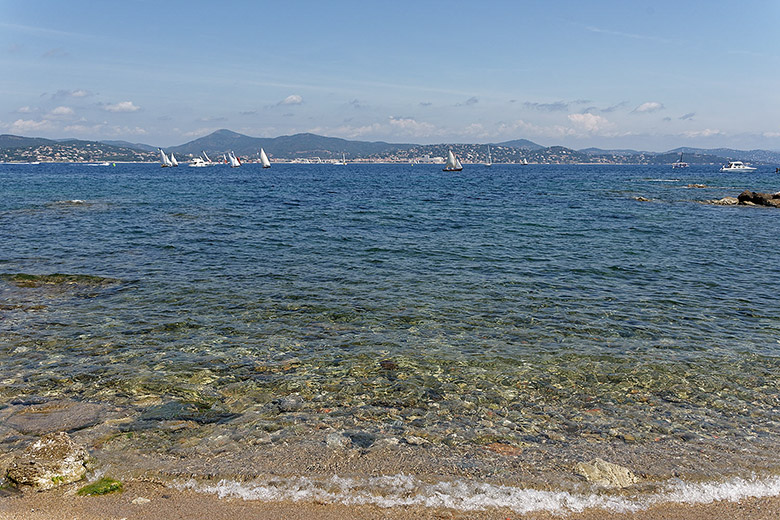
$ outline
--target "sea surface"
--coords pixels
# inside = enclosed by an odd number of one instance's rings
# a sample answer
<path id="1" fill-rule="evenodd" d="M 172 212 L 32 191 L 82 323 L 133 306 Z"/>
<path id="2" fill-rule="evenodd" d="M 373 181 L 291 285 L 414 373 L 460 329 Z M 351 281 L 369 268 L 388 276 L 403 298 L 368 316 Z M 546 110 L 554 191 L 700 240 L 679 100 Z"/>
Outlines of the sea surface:
<path id="1" fill-rule="evenodd" d="M 159 165 L 0 164 L 0 451 L 11 453 L 60 422 L 93 451 L 95 473 L 126 477 L 151 474 L 185 487 L 248 498 L 436 505 L 466 509 L 501 506 L 519 511 L 580 509 L 589 506 L 631 509 L 654 501 L 780 493 L 780 252 L 780 209 L 714 206 L 701 201 L 752 191 L 780 191 L 780 178 L 769 165 L 751 174 L 719 174 L 717 166 L 695 166 L 683 171 L 666 166 L 554 165 L 466 165 L 462 173 L 444 173 L 435 165 L 289 165 L 161 169 Z M 579 477 L 575 465 L 598 457 L 629 468 L 640 482 L 624 492 L 605 491 Z M 24 280 L 17 274 L 78 276 Z"/>

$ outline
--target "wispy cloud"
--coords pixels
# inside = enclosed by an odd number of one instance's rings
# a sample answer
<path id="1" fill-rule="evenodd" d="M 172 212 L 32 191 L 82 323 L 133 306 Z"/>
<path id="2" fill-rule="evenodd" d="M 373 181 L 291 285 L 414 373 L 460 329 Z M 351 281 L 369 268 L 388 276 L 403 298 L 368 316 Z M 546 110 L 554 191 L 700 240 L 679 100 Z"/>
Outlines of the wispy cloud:
<path id="1" fill-rule="evenodd" d="M 135 112 L 141 109 L 137 106 L 131 101 L 123 101 L 118 103 L 105 105 L 101 108 L 106 111 L 116 113 L 124 113 Z"/>
<path id="2" fill-rule="evenodd" d="M 593 26 L 585 26 L 586 30 L 594 33 L 603 34 L 625 38 L 638 40 L 642 40 L 663 43 L 667 44 L 674 43 L 673 40 L 662 38 L 655 36 L 624 32 L 605 29 Z"/>
<path id="3" fill-rule="evenodd" d="M 659 102 L 645 102 L 634 109 L 633 112 L 640 113 L 650 113 L 659 111 L 665 108 L 663 104 Z"/>
<path id="4" fill-rule="evenodd" d="M 433 103 L 431 102 L 420 102 L 419 105 L 423 107 L 428 107 L 433 105 Z"/>
<path id="5" fill-rule="evenodd" d="M 54 128 L 52 122 L 48 120 L 38 120 L 40 121 L 19 119 L 10 125 L 9 130 L 15 133 L 25 133 L 33 131 L 48 130 Z"/>
<path id="6" fill-rule="evenodd" d="M 461 103 L 458 103 L 454 106 L 472 106 L 478 103 L 479 101 L 478 97 L 473 96 Z"/>
<path id="7" fill-rule="evenodd" d="M 49 50 L 42 54 L 42 58 L 53 59 L 57 59 L 69 57 L 70 54 L 64 49 L 60 47 L 54 48 Z"/>
<path id="8" fill-rule="evenodd" d="M 691 112 L 683 115 L 678 118 L 680 120 L 692 120 L 696 114 L 695 112 Z"/>
<path id="9" fill-rule="evenodd" d="M 24 106 L 17 109 L 16 112 L 22 114 L 27 114 L 35 112 L 38 109 L 33 108 L 29 106 Z"/>
<path id="10" fill-rule="evenodd" d="M 708 129 L 702 129 L 704 130 L 692 131 L 687 131 L 682 133 L 682 136 L 687 138 L 708 137 L 724 135 L 720 130 Z"/>
<path id="11" fill-rule="evenodd" d="M 50 96 L 52 99 L 75 98 L 84 98 L 94 95 L 90 91 L 83 89 L 77 89 L 73 90 L 59 90 Z"/>
<path id="12" fill-rule="evenodd" d="M 569 104 L 566 102 L 560 101 L 549 103 L 528 102 L 524 102 L 523 106 L 527 108 L 542 111 L 552 112 L 557 111 L 564 111 L 568 110 Z"/>

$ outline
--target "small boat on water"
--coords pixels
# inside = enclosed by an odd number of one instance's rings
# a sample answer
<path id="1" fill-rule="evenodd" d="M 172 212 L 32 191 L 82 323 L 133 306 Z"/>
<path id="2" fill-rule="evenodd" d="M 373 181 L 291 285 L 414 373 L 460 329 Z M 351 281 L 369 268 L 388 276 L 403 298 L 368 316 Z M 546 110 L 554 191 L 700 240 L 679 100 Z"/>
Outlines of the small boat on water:
<path id="1" fill-rule="evenodd" d="M 672 168 L 685 168 L 690 167 L 688 163 L 683 161 L 683 153 L 680 153 L 680 155 L 679 160 L 672 164 Z"/>
<path id="2" fill-rule="evenodd" d="M 161 157 L 161 167 L 173 167 L 173 163 L 172 162 L 161 148 L 157 150 L 159 150 Z"/>
<path id="3" fill-rule="evenodd" d="M 733 172 L 737 173 L 742 172 L 751 172 L 756 170 L 756 168 L 745 165 L 742 161 L 729 161 L 728 164 L 720 168 L 720 172 Z"/>
<path id="4" fill-rule="evenodd" d="M 462 171 L 463 168 L 461 163 L 456 157 L 452 150 L 448 150 L 448 158 L 443 171 Z"/>
<path id="5" fill-rule="evenodd" d="M 262 168 L 270 168 L 271 166 L 269 159 L 265 152 L 263 148 L 261 148 L 260 153 L 260 161 L 262 165 Z"/>
<path id="6" fill-rule="evenodd" d="M 172 152 L 170 156 L 170 161 L 172 166 L 174 167 L 178 167 L 179 165 L 179 164 L 174 155 L 173 152 Z"/>
<path id="7" fill-rule="evenodd" d="M 486 166 L 490 167 L 491 165 L 492 167 L 492 161 L 489 144 L 487 147 L 487 159 Z"/>

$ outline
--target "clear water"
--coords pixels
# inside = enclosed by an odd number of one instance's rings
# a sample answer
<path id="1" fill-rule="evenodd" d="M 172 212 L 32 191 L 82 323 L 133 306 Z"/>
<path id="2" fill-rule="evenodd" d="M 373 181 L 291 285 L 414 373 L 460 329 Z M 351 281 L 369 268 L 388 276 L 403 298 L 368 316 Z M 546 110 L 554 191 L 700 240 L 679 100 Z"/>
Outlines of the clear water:
<path id="1" fill-rule="evenodd" d="M 780 304 L 778 300 L 780 213 L 775 209 L 711 206 L 696 202 L 750 190 L 776 192 L 778 179 L 769 167 L 748 176 L 720 174 L 715 167 L 693 167 L 683 173 L 667 167 L 585 166 L 469 166 L 459 175 L 420 165 L 290 165 L 162 169 L 155 165 L 0 165 L 0 273 L 63 273 L 106 277 L 117 281 L 22 287 L 0 279 L 0 400 L 8 415 L 55 399 L 111 406 L 106 420 L 76 432 L 117 468 L 123 464 L 170 475 L 263 476 L 409 474 L 432 480 L 451 478 L 553 489 L 574 489 L 581 485 L 572 464 L 598 456 L 630 467 L 649 483 L 679 476 L 692 481 L 777 471 L 780 423 Z M 5 433 L 0 439 L 11 450 L 27 437 Z M 346 448 L 325 444 L 330 432 L 348 439 Z M 157 456 L 153 469 L 137 461 Z"/>

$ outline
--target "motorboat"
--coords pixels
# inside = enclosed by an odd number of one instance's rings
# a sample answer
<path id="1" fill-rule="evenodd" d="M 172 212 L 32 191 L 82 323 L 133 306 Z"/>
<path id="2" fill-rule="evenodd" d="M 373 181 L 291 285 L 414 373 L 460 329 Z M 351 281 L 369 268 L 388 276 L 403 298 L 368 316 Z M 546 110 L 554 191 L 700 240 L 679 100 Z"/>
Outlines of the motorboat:
<path id="1" fill-rule="evenodd" d="M 688 168 L 689 164 L 688 163 L 683 161 L 683 153 L 680 153 L 680 158 L 676 162 L 672 164 L 672 168 Z"/>
<path id="2" fill-rule="evenodd" d="M 745 165 L 742 161 L 729 161 L 727 165 L 721 167 L 720 172 L 751 172 L 756 170 L 756 168 Z"/>

